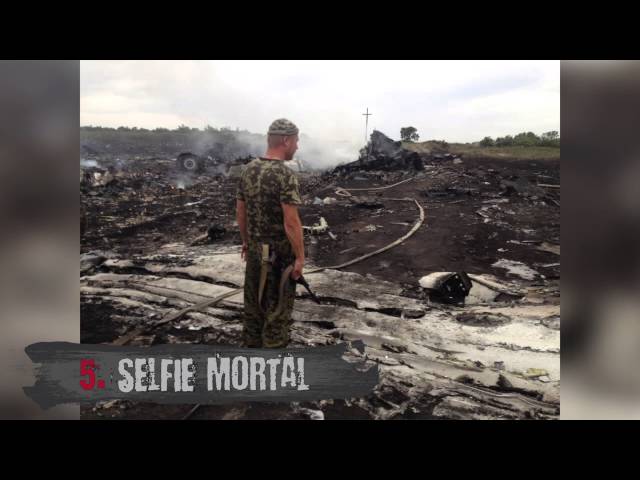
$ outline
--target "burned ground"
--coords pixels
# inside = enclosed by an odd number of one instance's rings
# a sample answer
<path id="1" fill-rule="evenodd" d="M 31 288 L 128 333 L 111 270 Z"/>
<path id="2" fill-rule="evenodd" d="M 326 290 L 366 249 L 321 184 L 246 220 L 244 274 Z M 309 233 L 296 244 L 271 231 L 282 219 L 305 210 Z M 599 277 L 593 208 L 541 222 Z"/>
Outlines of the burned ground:
<path id="1" fill-rule="evenodd" d="M 336 240 L 326 234 L 307 237 L 306 244 L 310 259 L 317 265 L 338 264 L 380 247 L 403 235 L 416 220 L 416 208 L 410 203 L 390 199 L 396 198 L 416 198 L 425 208 L 425 225 L 400 248 L 393 249 L 381 256 L 346 269 L 359 273 L 380 273 L 399 282 L 415 283 L 416 278 L 433 271 L 465 271 L 478 274 L 492 271 L 499 276 L 505 276 L 490 266 L 502 257 L 512 259 L 540 268 L 547 278 L 557 278 L 559 274 L 557 263 L 558 256 L 543 246 L 559 244 L 559 189 L 538 186 L 559 184 L 559 163 L 555 160 L 542 161 L 476 159 L 458 164 L 448 161 L 427 162 L 424 172 L 414 172 L 414 180 L 383 191 L 351 192 L 356 201 L 335 195 L 335 188 L 379 188 L 408 178 L 406 172 L 362 172 L 343 179 L 339 176 L 303 177 L 301 188 L 307 202 L 300 210 L 304 225 L 314 225 L 323 216 Z M 236 179 L 218 175 L 186 175 L 176 170 L 174 159 L 139 159 L 116 170 L 106 186 L 91 187 L 90 180 L 81 185 L 82 219 L 82 253 L 94 250 L 107 250 L 123 254 L 151 253 L 159 246 L 174 242 L 188 243 L 206 232 L 212 226 L 225 228 L 218 241 L 224 244 L 238 244 L 239 238 L 234 215 Z M 322 200 L 328 197 L 335 199 L 336 203 L 314 205 L 315 198 Z M 85 173 L 98 173 L 102 169 L 90 168 Z"/>
<path id="2" fill-rule="evenodd" d="M 382 366 L 381 384 L 369 398 L 317 402 L 301 405 L 248 404 L 223 407 L 201 407 L 190 418 L 557 418 L 559 383 L 559 160 L 472 159 L 440 155 L 419 155 L 423 168 L 413 168 L 415 157 L 379 171 L 380 155 L 372 168 L 342 168 L 323 174 L 300 174 L 304 205 L 299 209 L 305 226 L 318 225 L 322 216 L 329 227 L 304 234 L 310 265 L 334 266 L 385 246 L 405 234 L 417 220 L 416 204 L 402 199 L 413 198 L 424 208 L 425 222 L 414 235 L 395 248 L 345 268 L 310 274 L 308 279 L 323 303 L 316 306 L 300 288 L 294 314 L 293 346 L 328 344 L 357 338 L 365 341 L 369 358 Z M 142 323 L 152 325 L 154 319 L 242 285 L 243 272 L 238 253 L 239 235 L 234 216 L 236 178 L 208 171 L 192 176 L 179 171 L 172 156 L 121 160 L 89 153 L 81 172 L 81 289 L 83 342 L 111 342 Z M 239 344 L 242 308 L 240 295 L 204 312 L 192 312 L 178 322 L 153 329 L 135 339 L 137 345 L 178 342 Z M 521 294 L 483 296 L 479 286 L 468 295 L 480 298 L 461 305 L 445 305 L 432 301 L 419 280 L 434 272 L 468 272 L 475 279 Z M 182 418 L 193 407 L 111 402 L 82 406 L 82 418 Z"/>
<path id="3" fill-rule="evenodd" d="M 535 266 L 548 278 L 559 278 L 559 267 L 542 267 L 557 263 L 558 255 L 535 248 L 547 243 L 559 245 L 559 189 L 536 187 L 537 183 L 559 185 L 559 163 L 555 161 L 474 160 L 460 164 L 449 162 L 427 164 L 425 172 L 417 173 L 414 180 L 380 192 L 362 192 L 367 197 L 380 203 L 378 208 L 365 208 L 349 201 L 328 205 L 310 205 L 301 210 L 305 225 L 316 223 L 322 215 L 338 239 L 310 243 L 310 251 L 320 264 L 338 264 L 377 248 L 401 236 L 415 221 L 417 209 L 409 203 L 385 199 L 405 197 L 418 199 L 425 209 L 425 226 L 398 248 L 385 252 L 382 256 L 348 267 L 351 272 L 379 274 L 399 282 L 413 283 L 421 276 L 433 271 L 466 271 L 472 273 L 492 272 L 498 276 L 505 275 L 490 266 L 501 258 L 508 258 Z M 365 172 L 338 184 L 344 188 L 378 187 L 395 183 L 406 178 L 405 172 L 369 175 Z M 516 177 L 532 191 L 510 192 L 505 183 Z M 320 188 L 315 193 L 316 197 L 335 196 L 332 188 Z M 366 231 L 371 224 L 376 230 Z"/>

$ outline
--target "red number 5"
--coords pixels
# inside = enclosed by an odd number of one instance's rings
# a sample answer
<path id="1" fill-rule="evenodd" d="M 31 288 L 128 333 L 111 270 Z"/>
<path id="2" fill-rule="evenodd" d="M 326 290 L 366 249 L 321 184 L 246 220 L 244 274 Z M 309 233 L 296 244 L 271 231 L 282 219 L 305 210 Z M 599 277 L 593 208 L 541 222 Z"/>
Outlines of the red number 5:
<path id="1" fill-rule="evenodd" d="M 82 359 L 80 366 L 80 371 L 81 375 L 88 375 L 88 381 L 82 379 L 80 382 L 81 387 L 85 390 L 90 390 L 94 387 L 95 383 L 95 371 L 94 373 L 95 364 L 93 359 Z"/>

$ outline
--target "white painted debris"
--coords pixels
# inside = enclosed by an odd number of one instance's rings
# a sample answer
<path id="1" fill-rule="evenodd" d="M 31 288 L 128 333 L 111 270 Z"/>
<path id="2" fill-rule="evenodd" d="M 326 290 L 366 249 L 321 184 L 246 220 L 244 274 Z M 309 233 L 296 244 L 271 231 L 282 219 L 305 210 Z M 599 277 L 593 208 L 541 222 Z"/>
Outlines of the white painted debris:
<path id="1" fill-rule="evenodd" d="M 556 254 L 556 255 L 560 255 L 560 245 L 552 244 L 547 242 L 543 242 L 542 244 L 536 247 L 537 250 Z"/>
<path id="2" fill-rule="evenodd" d="M 320 410 L 311 409 L 305 408 L 300 408 L 299 407 L 298 412 L 306 416 L 310 420 L 325 420 L 324 413 Z"/>
<path id="3" fill-rule="evenodd" d="M 102 173 L 98 172 L 93 173 L 92 187 L 106 186 L 114 180 L 114 176 L 109 172 Z"/>
<path id="4" fill-rule="evenodd" d="M 530 378 L 545 377 L 549 375 L 547 371 L 545 369 L 537 368 L 528 368 L 526 372 L 524 374 L 525 377 Z"/>
<path id="5" fill-rule="evenodd" d="M 320 222 L 310 227 L 308 226 L 307 226 L 302 227 L 311 233 L 314 234 L 322 233 L 327 230 L 328 226 L 328 224 L 324 217 L 320 217 Z"/>
<path id="6" fill-rule="evenodd" d="M 472 287 L 464 302 L 465 305 L 471 305 L 482 304 L 486 303 L 493 302 L 500 293 L 485 286 L 472 280 Z"/>
<path id="7" fill-rule="evenodd" d="M 170 243 L 162 245 L 160 248 L 161 249 L 171 249 L 178 248 L 184 246 L 184 243 L 182 242 L 173 242 L 175 243 Z"/>
<path id="8" fill-rule="evenodd" d="M 516 261 L 504 259 L 501 259 L 493 264 L 492 263 L 492 267 L 497 268 L 501 268 L 507 270 L 507 274 L 515 275 L 527 280 L 534 280 L 539 274 L 538 272 L 532 269 L 523 263 Z"/>
<path id="9" fill-rule="evenodd" d="M 453 273 L 454 272 L 435 272 L 420 278 L 419 283 L 422 288 L 435 289 L 439 283 L 440 279 Z"/>
<path id="10" fill-rule="evenodd" d="M 329 205 L 333 204 L 337 202 L 337 199 L 336 199 L 332 197 L 328 197 L 324 198 L 323 201 L 322 201 L 324 205 Z"/>
<path id="11" fill-rule="evenodd" d="M 115 399 L 113 400 L 108 400 L 103 402 L 99 402 L 98 404 L 98 408 L 110 409 L 116 406 L 123 401 L 119 399 Z"/>

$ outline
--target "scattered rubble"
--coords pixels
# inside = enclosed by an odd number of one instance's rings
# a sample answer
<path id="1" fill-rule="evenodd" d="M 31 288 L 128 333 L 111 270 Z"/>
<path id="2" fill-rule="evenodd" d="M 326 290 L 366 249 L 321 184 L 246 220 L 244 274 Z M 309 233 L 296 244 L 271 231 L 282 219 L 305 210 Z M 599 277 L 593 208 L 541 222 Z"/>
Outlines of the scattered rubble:
<path id="1" fill-rule="evenodd" d="M 384 171 L 394 170 L 411 171 L 419 171 L 424 169 L 424 163 L 420 154 L 402 148 L 401 143 L 392 140 L 386 136 L 381 132 L 374 130 L 369 143 L 360 153 L 360 158 L 353 162 L 339 166 L 334 169 L 333 173 L 339 175 L 343 175 L 355 172 L 375 170 Z"/>
<path id="2" fill-rule="evenodd" d="M 527 280 L 532 280 L 536 279 L 539 275 L 539 273 L 524 264 L 525 263 L 511 260 L 501 259 L 493 264 L 492 263 L 492 267 L 506 269 L 510 275 L 515 275 Z"/>
<path id="3" fill-rule="evenodd" d="M 448 272 L 437 272 L 421 278 L 418 283 L 423 287 L 431 291 L 431 299 L 437 301 L 445 303 L 456 304 L 463 303 L 465 298 L 470 292 L 472 285 L 471 281 L 467 274 L 463 272 L 454 273 Z"/>
<path id="4" fill-rule="evenodd" d="M 320 301 L 318 305 L 300 288 L 295 308 L 292 346 L 325 345 L 352 339 L 363 339 L 368 360 L 381 364 L 381 383 L 368 398 L 327 400 L 296 405 L 256 404 L 202 407 L 190 418 L 378 418 L 558 418 L 560 369 L 559 234 L 559 189 L 545 186 L 559 184 L 559 162 L 463 159 L 446 152 L 418 153 L 409 151 L 376 131 L 358 160 L 322 174 L 299 175 L 303 204 L 300 208 L 308 260 L 304 274 Z M 243 295 L 229 296 L 217 305 L 188 312 L 173 322 L 157 323 L 169 315 L 243 286 L 243 265 L 239 252 L 240 237 L 235 219 L 235 187 L 244 158 L 192 173 L 177 165 L 175 152 L 134 157 L 96 154 L 107 149 L 92 144 L 92 151 L 85 149 L 80 167 L 81 213 L 81 342 L 110 343 L 131 334 L 133 346 L 167 343 L 240 344 Z M 82 407 L 84 418 L 182 418 L 192 410 L 192 405 L 159 405 L 130 402 Z M 379 249 L 402 237 L 416 225 L 416 205 L 424 210 L 424 222 L 413 235 L 379 255 L 341 268 L 310 273 L 314 266 L 340 265 Z"/>
<path id="5" fill-rule="evenodd" d="M 466 324 L 464 325 L 487 326 L 496 326 L 506 324 L 510 322 L 510 319 L 506 315 L 500 314 L 481 313 L 470 312 L 466 313 L 460 314 L 455 317 L 457 321 Z"/>
<path id="6" fill-rule="evenodd" d="M 403 296 L 401 285 L 348 272 L 326 270 L 305 275 L 322 302 L 319 306 L 301 290 L 295 306 L 291 348 L 310 345 L 326 345 L 357 338 L 365 341 L 367 358 L 382 365 L 381 384 L 367 399 L 348 399 L 366 418 L 412 418 L 416 411 L 431 411 L 438 406 L 441 416 L 466 418 L 470 413 L 453 407 L 448 401 L 453 398 L 467 398 L 482 409 L 491 407 L 491 418 L 523 418 L 532 411 L 541 418 L 557 417 L 559 392 L 559 330 L 550 328 L 542 322 L 552 314 L 559 315 L 559 304 L 532 308 L 524 301 L 517 304 L 498 302 L 470 307 L 442 306 Z M 84 308 L 91 306 L 94 313 L 82 316 L 83 342 L 112 341 L 144 322 L 151 326 L 170 312 L 235 289 L 242 284 L 243 266 L 236 247 L 211 246 L 198 248 L 180 246 L 169 249 L 163 254 L 136 257 L 134 272 L 127 263 L 113 260 L 103 263 L 103 272 L 81 277 L 81 295 Z M 193 342 L 206 344 L 225 343 L 239 346 L 241 335 L 242 295 L 235 295 L 213 307 L 189 313 L 174 323 L 164 324 L 134 338 L 132 345 Z M 306 408 L 323 412 L 324 418 L 332 418 L 332 408 L 312 401 Z M 102 325 L 102 336 L 97 338 L 96 322 L 102 309 L 112 321 Z M 180 416 L 175 406 L 161 406 L 179 418 L 187 412 L 186 406 Z M 201 415 L 208 410 L 218 416 L 219 409 L 204 406 Z M 136 415 L 137 410 L 130 408 L 120 415 Z M 506 389 L 499 376 L 508 379 L 510 387 Z M 502 362 L 500 369 L 493 366 L 496 361 Z M 292 407 L 291 414 L 301 412 Z M 437 392 L 435 398 L 427 392 Z"/>
<path id="7" fill-rule="evenodd" d="M 327 222 L 324 217 L 320 217 L 320 221 L 312 226 L 303 226 L 303 230 L 315 235 L 325 232 L 327 230 L 328 226 Z"/>

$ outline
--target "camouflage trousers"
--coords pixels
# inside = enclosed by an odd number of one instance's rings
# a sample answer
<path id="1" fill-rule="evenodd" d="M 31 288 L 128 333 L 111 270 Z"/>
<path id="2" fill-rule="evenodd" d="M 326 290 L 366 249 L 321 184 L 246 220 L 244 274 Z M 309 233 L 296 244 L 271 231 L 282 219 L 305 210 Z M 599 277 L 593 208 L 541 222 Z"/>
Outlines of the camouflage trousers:
<path id="1" fill-rule="evenodd" d="M 296 284 L 290 278 L 285 281 L 281 300 L 279 292 L 282 273 L 295 259 L 288 239 L 270 242 L 270 251 L 275 252 L 275 257 L 269 268 L 261 302 L 259 302 L 259 291 L 262 256 L 261 243 L 255 242 L 249 242 L 247 256 L 244 287 L 244 322 L 243 335 L 245 347 L 262 348 L 284 348 L 289 344 Z M 280 301 L 280 309 L 277 308 Z"/>

